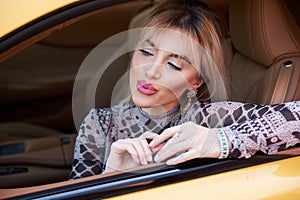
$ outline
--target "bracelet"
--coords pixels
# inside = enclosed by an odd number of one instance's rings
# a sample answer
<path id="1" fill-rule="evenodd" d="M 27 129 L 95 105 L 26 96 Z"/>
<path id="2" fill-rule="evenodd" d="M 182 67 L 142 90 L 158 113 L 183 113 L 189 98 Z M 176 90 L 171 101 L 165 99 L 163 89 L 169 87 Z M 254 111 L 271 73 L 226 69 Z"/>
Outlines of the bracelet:
<path id="1" fill-rule="evenodd" d="M 218 133 L 218 138 L 220 143 L 221 149 L 221 153 L 219 157 L 219 159 L 223 159 L 228 157 L 229 153 L 229 144 L 228 140 L 224 131 L 220 129 L 217 129 Z"/>

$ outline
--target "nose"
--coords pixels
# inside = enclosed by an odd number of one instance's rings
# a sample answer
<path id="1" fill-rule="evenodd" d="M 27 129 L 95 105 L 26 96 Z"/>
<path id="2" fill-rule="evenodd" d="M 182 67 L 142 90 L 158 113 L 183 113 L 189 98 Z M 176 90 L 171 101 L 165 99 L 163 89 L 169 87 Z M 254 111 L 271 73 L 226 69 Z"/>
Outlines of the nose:
<path id="1" fill-rule="evenodd" d="M 147 68 L 146 72 L 146 76 L 150 79 L 159 79 L 161 75 L 160 74 L 159 66 L 155 64 L 153 64 Z"/>
<path id="2" fill-rule="evenodd" d="M 146 73 L 147 78 L 152 79 L 159 79 L 161 76 L 161 72 L 162 64 L 161 59 L 157 59 L 155 62 L 150 64 L 148 68 L 147 68 L 145 73 Z"/>

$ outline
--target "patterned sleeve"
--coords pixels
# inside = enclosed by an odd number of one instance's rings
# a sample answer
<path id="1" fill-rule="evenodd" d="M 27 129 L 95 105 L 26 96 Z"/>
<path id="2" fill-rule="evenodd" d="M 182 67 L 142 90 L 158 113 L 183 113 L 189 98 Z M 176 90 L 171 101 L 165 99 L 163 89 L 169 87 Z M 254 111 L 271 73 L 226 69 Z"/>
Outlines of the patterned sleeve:
<path id="1" fill-rule="evenodd" d="M 300 101 L 294 102 L 270 106 L 276 108 L 262 115 L 256 112 L 254 112 L 251 120 L 247 120 L 242 123 L 235 123 L 223 129 L 231 143 L 231 150 L 230 157 L 235 158 L 249 158 L 253 155 L 258 151 L 268 154 L 272 154 L 276 152 L 284 150 L 299 143 L 300 143 Z"/>
<path id="2" fill-rule="evenodd" d="M 85 118 L 80 127 L 76 140 L 72 165 L 72 170 L 69 176 L 69 179 L 73 179 L 90 176 L 98 174 L 101 174 L 104 168 L 104 162 L 106 149 L 105 149 L 107 141 L 109 140 L 108 136 L 108 132 L 110 124 L 111 118 L 111 111 L 108 109 L 91 109 L 89 113 Z"/>
<path id="3" fill-rule="evenodd" d="M 283 150 L 300 142 L 300 101 L 298 101 L 272 105 L 257 105 L 248 103 L 228 102 L 219 102 L 207 104 L 202 104 L 194 105 L 193 112 L 190 112 L 189 117 L 186 121 L 193 121 L 203 126 L 211 128 L 220 128 L 225 132 L 232 146 L 230 157 L 235 158 L 248 158 L 255 154 L 257 151 L 261 151 L 265 153 L 270 154 Z"/>

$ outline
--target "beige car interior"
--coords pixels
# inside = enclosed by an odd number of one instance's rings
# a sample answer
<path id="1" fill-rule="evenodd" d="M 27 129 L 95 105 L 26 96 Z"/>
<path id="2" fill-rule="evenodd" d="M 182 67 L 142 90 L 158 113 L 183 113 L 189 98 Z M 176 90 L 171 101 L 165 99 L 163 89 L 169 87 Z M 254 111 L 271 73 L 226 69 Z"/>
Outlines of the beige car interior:
<path id="1" fill-rule="evenodd" d="M 231 65 L 229 67 L 229 73 L 231 80 L 231 100 L 267 104 L 271 104 L 300 99 L 300 24 L 299 13 L 295 8 L 300 7 L 298 2 L 291 0 L 284 1 L 280 0 L 269 1 L 267 0 L 245 0 L 241 1 L 237 0 L 230 1 L 230 14 L 229 18 L 231 39 L 234 49 L 235 49 Z"/>
<path id="2" fill-rule="evenodd" d="M 76 132 L 72 116 L 72 88 L 77 71 L 85 57 L 94 47 L 107 38 L 122 31 L 132 28 L 140 27 L 143 21 L 160 1 L 138 1 L 101 10 L 96 14 L 70 25 L 33 44 L 0 64 L 0 101 L 1 105 L 0 142 L 0 188 L 24 187 L 62 181 L 67 179 L 70 171 Z M 294 0 L 242 0 L 206 0 L 209 6 L 213 8 L 227 22 L 228 30 L 224 32 L 224 46 L 225 62 L 230 82 L 230 99 L 236 101 L 259 103 L 267 104 L 300 99 L 300 20 L 299 13 L 293 9 L 298 3 Z M 112 89 L 118 80 L 127 69 L 129 61 L 129 55 L 125 55 L 104 73 L 108 75 L 103 77 L 106 84 L 98 86 L 97 107 L 110 107 Z M 123 45 L 117 42 L 113 45 Z"/>
<path id="3" fill-rule="evenodd" d="M 0 100 L 1 104 L 0 143 L 0 166 L 1 170 L 0 181 L 0 188 L 9 188 L 31 186 L 67 180 L 71 167 L 75 138 L 77 134 L 74 125 L 72 115 L 72 88 L 77 71 L 87 54 L 97 45 L 108 37 L 128 29 L 129 24 L 133 16 L 146 6 L 150 5 L 150 1 L 138 1 L 101 10 L 93 15 L 53 33 L 49 36 L 25 49 L 0 64 Z M 108 105 L 108 100 L 102 100 Z M 113 81 L 109 77 L 106 81 Z"/>

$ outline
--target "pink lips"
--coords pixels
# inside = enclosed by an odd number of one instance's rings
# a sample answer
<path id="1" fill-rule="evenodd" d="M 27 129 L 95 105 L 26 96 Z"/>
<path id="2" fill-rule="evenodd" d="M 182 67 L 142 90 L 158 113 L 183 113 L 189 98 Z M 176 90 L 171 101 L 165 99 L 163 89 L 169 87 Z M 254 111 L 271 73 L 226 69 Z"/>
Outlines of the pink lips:
<path id="1" fill-rule="evenodd" d="M 138 91 L 142 93 L 143 94 L 147 95 L 151 95 L 155 94 L 158 90 L 150 83 L 148 83 L 144 80 L 138 80 L 137 83 L 137 87 Z"/>

